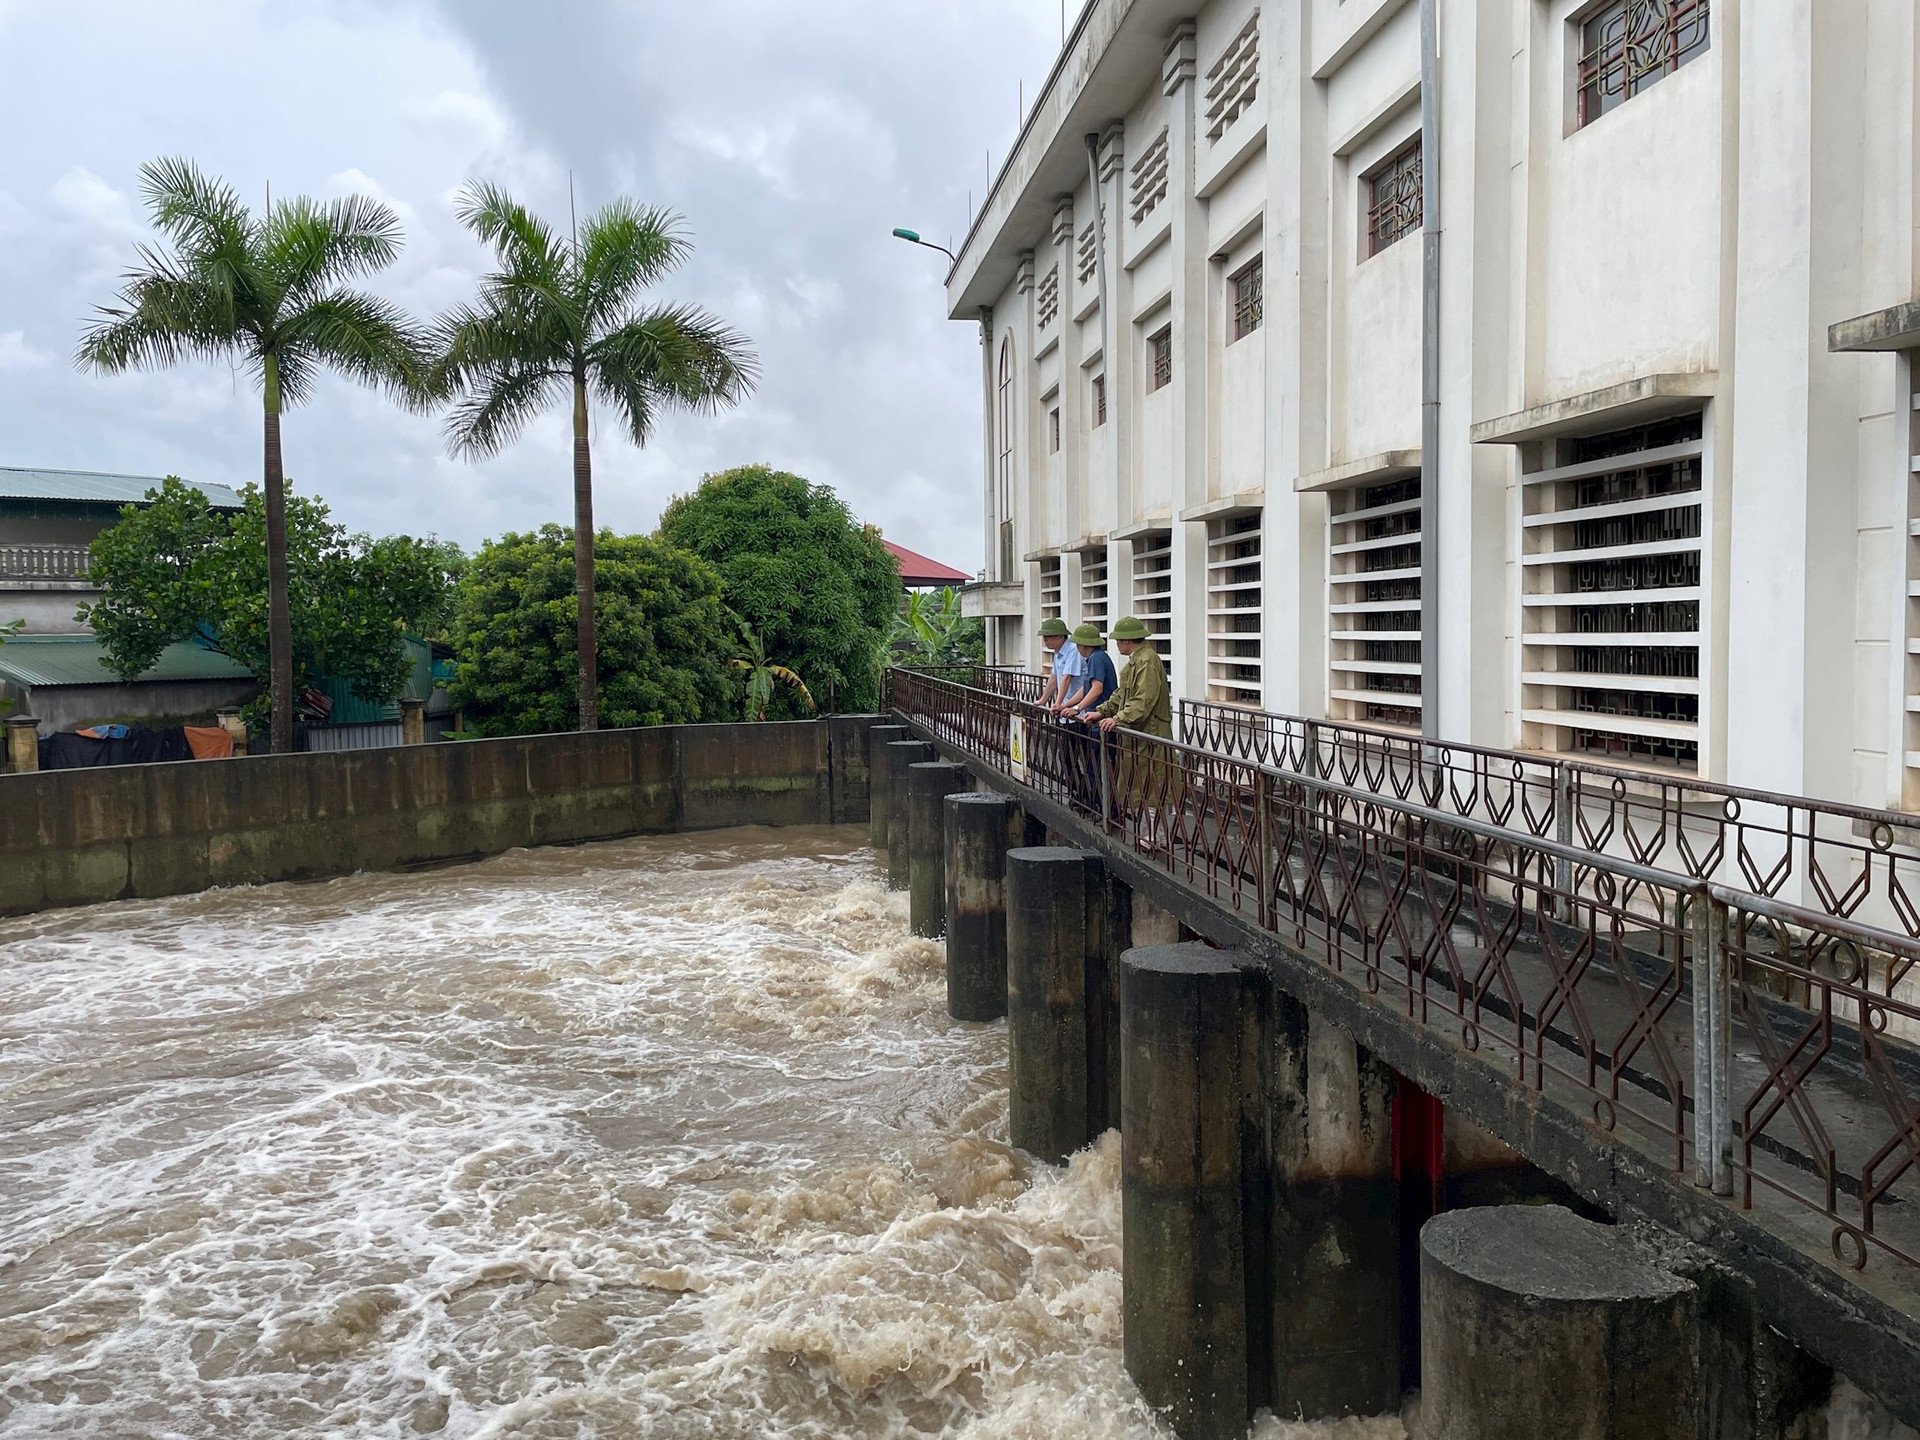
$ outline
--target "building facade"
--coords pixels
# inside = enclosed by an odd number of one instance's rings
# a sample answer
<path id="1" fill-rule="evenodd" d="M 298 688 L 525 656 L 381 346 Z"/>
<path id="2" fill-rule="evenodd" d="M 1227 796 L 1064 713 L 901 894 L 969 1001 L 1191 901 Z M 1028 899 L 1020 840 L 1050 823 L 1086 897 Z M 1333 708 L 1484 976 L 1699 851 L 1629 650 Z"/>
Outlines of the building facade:
<path id="1" fill-rule="evenodd" d="M 949 311 L 981 326 L 988 579 L 969 594 L 1000 662 L 1035 663 L 1040 620 L 1147 618 L 1181 696 L 1391 726 L 1492 746 L 1575 754 L 1860 803 L 1920 808 L 1920 414 L 1910 345 L 1920 344 L 1915 220 L 1916 11 L 1901 0 L 1438 0 L 1434 133 L 1423 134 L 1418 0 L 1091 0 L 952 269 Z M 1423 221 L 1438 218 L 1438 444 L 1422 445 Z"/>

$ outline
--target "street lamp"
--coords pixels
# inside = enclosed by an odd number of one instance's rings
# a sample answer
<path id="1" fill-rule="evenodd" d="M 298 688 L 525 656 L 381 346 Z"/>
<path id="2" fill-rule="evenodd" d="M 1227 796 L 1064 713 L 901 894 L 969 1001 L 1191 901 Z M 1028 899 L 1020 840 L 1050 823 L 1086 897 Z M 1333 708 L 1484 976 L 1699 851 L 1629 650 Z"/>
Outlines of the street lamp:
<path id="1" fill-rule="evenodd" d="M 908 242 L 937 250 L 946 255 L 957 266 L 957 256 L 945 247 L 924 240 L 916 230 L 896 226 L 892 231 L 893 236 Z"/>

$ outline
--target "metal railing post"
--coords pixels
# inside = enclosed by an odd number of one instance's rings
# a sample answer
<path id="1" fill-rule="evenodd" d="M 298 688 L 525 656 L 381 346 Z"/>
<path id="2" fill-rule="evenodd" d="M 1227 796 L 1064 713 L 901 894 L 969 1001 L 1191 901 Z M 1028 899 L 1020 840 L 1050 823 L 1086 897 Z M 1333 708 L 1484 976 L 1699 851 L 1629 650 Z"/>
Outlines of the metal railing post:
<path id="1" fill-rule="evenodd" d="M 1321 769 L 1319 748 L 1320 726 L 1316 720 L 1303 720 L 1303 755 L 1300 773 L 1310 778 L 1320 778 Z"/>
<path id="2" fill-rule="evenodd" d="M 1263 768 L 1255 771 L 1254 797 L 1256 830 L 1256 854 L 1259 867 L 1256 890 L 1261 927 L 1270 931 L 1276 927 L 1275 871 L 1277 862 L 1272 838 L 1272 775 Z"/>
<path id="3" fill-rule="evenodd" d="M 1553 785 L 1554 839 L 1562 846 L 1572 848 L 1574 832 L 1573 768 L 1562 763 L 1555 771 Z M 1572 860 L 1564 854 L 1556 857 L 1554 864 L 1554 884 L 1562 919 L 1571 919 Z"/>
<path id="4" fill-rule="evenodd" d="M 1720 1196 L 1733 1195 L 1732 1140 L 1732 1064 L 1731 1060 L 1732 1010 L 1731 966 L 1728 951 L 1729 908 L 1723 901 L 1709 896 L 1708 908 L 1708 987 L 1710 1000 L 1709 1039 L 1711 1049 L 1710 1132 L 1713 1193 Z"/>
<path id="5" fill-rule="evenodd" d="M 1105 732 L 1094 726 L 1089 726 L 1089 733 L 1093 736 L 1099 761 L 1101 823 L 1103 830 L 1112 830 L 1112 778 L 1111 749 L 1109 744 L 1110 732 Z"/>

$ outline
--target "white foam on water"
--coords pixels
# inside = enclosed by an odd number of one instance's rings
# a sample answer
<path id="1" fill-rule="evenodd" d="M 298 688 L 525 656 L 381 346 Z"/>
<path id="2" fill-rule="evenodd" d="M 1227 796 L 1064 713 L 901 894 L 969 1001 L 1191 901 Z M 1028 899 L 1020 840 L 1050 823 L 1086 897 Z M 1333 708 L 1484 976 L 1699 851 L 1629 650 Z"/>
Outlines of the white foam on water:
<path id="1" fill-rule="evenodd" d="M 120 904 L 0 924 L 0 1194 L 0 1430 L 9 1436 L 875 1437 L 1162 1437 L 1120 1364 L 1118 1144 L 1110 1135 L 1058 1170 L 1034 1165 L 1006 1145 L 1005 1030 L 946 1018 L 941 946 L 907 934 L 904 897 L 886 892 L 853 831 L 733 832 L 514 854 L 455 869 Z M 1262 1440 L 1401 1440 L 1397 1420 L 1290 1426 L 1264 1418 Z"/>

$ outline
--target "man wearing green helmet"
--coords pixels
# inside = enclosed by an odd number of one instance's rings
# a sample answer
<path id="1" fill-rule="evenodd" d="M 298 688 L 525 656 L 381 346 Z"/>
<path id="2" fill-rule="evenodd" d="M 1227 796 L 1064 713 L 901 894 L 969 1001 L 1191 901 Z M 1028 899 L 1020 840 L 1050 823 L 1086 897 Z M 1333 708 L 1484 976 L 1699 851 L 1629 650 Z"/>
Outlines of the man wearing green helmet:
<path id="1" fill-rule="evenodd" d="M 1171 738 L 1171 700 L 1167 672 L 1156 648 L 1147 642 L 1148 632 L 1143 620 L 1128 615 L 1115 625 L 1110 635 L 1128 662 L 1119 677 L 1117 692 L 1098 708 L 1101 729 L 1109 732 L 1118 726 L 1163 738 Z"/>
<path id="2" fill-rule="evenodd" d="M 1055 616 L 1042 621 L 1040 632 L 1043 645 L 1052 657 L 1048 680 L 1038 700 L 1039 707 L 1052 710 L 1065 702 L 1084 673 L 1084 662 L 1080 651 L 1074 645 L 1067 643 L 1069 631 L 1065 621 Z"/>
<path id="3" fill-rule="evenodd" d="M 1071 638 L 1083 664 L 1083 672 L 1075 690 L 1069 692 L 1058 712 L 1064 720 L 1087 721 L 1101 702 L 1112 697 L 1117 687 L 1117 675 L 1097 626 L 1083 622 L 1072 633 Z"/>

